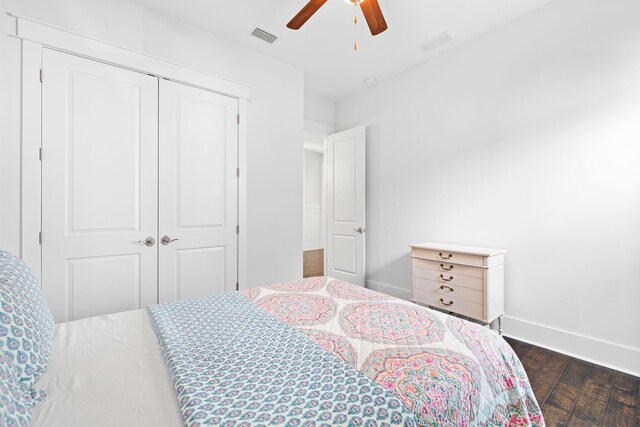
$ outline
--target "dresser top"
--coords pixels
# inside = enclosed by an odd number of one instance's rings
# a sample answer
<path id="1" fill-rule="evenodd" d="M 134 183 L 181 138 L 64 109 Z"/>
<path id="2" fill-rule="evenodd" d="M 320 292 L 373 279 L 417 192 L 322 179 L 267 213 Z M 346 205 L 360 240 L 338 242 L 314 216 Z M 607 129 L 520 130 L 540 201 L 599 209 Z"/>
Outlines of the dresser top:
<path id="1" fill-rule="evenodd" d="M 409 245 L 411 248 L 426 249 L 459 253 L 484 256 L 490 257 L 506 253 L 507 251 L 503 249 L 489 248 L 467 246 L 450 244 L 427 242 Z"/>

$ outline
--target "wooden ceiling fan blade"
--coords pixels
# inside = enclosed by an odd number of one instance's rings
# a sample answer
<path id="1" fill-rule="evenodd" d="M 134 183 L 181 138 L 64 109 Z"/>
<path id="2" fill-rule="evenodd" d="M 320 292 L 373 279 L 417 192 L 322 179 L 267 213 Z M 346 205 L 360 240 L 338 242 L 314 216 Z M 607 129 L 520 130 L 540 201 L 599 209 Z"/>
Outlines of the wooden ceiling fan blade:
<path id="1" fill-rule="evenodd" d="M 312 15 L 316 13 L 319 8 L 328 0 L 310 0 L 300 11 L 287 25 L 288 28 L 296 30 L 300 29 Z"/>
<path id="2" fill-rule="evenodd" d="M 363 0 L 360 4 L 360 6 L 364 15 L 371 32 L 373 36 L 377 35 L 385 31 L 388 27 L 384 17 L 377 0 Z"/>

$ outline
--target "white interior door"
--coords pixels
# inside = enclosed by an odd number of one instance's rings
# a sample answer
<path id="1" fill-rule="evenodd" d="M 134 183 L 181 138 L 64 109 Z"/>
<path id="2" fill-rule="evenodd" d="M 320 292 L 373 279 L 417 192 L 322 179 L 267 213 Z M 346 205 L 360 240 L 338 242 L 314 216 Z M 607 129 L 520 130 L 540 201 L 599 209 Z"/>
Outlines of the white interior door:
<path id="1" fill-rule="evenodd" d="M 44 48 L 42 58 L 44 74 L 42 94 L 42 287 L 56 322 L 67 321 L 100 314 L 135 309 L 157 302 L 157 247 L 137 243 L 157 233 L 157 115 L 158 109 L 157 78 Z"/>
<path id="2" fill-rule="evenodd" d="M 327 237 L 326 275 L 350 282 L 361 286 L 365 286 L 365 127 L 359 127 L 332 135 L 327 137 Z"/>
<path id="3" fill-rule="evenodd" d="M 235 290 L 237 279 L 237 205 L 238 179 L 236 175 L 238 126 L 237 121 L 238 103 L 236 99 L 170 81 L 160 80 L 159 207 L 159 301 L 165 302 L 186 298 L 217 294 L 229 290 Z"/>

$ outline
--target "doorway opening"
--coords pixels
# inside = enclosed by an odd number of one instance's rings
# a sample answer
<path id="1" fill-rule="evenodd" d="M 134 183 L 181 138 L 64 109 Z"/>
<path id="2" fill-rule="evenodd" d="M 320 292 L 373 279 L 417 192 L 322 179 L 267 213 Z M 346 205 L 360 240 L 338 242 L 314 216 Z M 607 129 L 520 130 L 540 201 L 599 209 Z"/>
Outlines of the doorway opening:
<path id="1" fill-rule="evenodd" d="M 303 277 L 328 276 L 361 286 L 365 286 L 365 200 L 366 178 L 365 127 L 359 127 L 336 133 L 305 133 L 303 156 Z"/>
<path id="2" fill-rule="evenodd" d="M 325 191 L 325 155 L 324 138 L 304 138 L 317 140 L 304 142 L 303 175 L 304 188 L 303 193 L 303 274 L 304 278 L 324 275 L 325 245 L 325 202 L 326 198 Z"/>

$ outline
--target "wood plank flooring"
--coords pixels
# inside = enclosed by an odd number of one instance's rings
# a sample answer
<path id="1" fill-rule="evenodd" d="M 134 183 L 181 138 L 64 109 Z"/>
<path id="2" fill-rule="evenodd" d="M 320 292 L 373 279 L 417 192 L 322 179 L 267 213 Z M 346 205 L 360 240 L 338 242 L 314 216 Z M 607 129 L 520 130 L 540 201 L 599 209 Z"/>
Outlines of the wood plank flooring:
<path id="1" fill-rule="evenodd" d="M 580 360 L 558 353 L 509 338 L 505 338 L 520 358 L 529 377 L 535 395 L 542 409 L 547 426 L 563 426 L 572 427 L 585 426 L 640 427 L 640 378 Z"/>
<path id="2" fill-rule="evenodd" d="M 315 249 L 313 250 L 307 250 L 303 251 L 303 277 L 305 278 L 319 276 L 324 276 L 324 249 Z"/>

